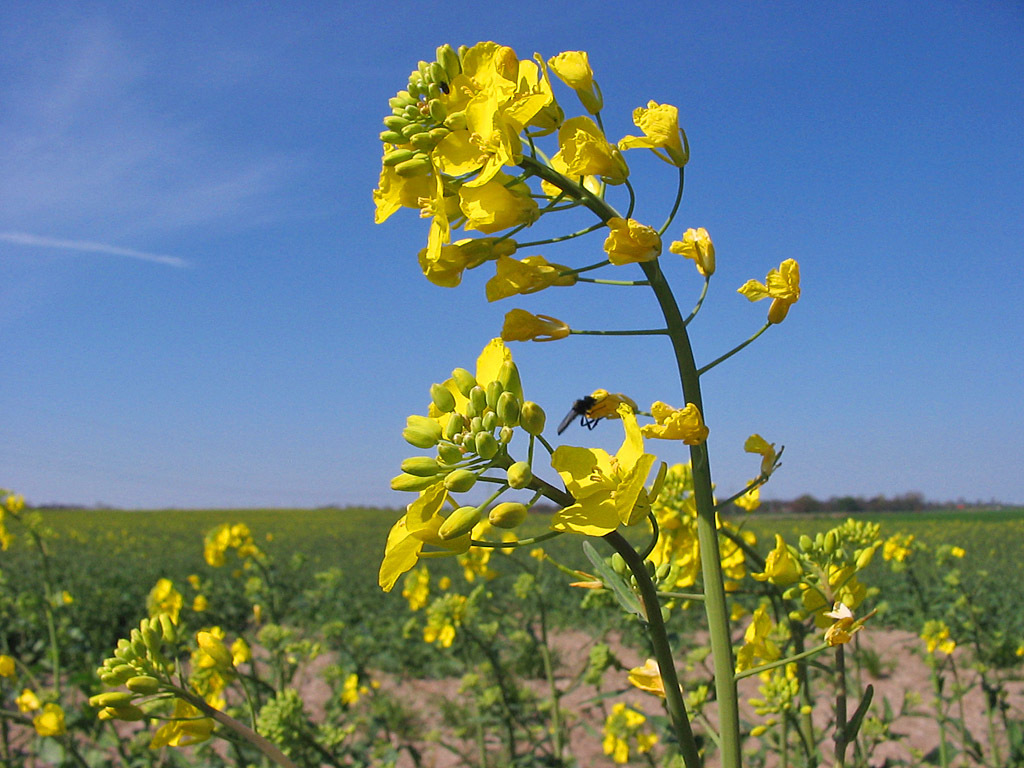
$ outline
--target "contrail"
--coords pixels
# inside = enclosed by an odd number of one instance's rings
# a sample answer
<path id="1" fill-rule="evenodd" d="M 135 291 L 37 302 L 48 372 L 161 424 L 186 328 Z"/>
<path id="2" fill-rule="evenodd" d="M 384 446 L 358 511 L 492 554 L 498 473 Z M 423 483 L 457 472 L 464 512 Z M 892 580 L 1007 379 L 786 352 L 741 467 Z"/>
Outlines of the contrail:
<path id="1" fill-rule="evenodd" d="M 190 266 L 189 262 L 178 257 L 155 254 L 89 241 L 59 239 L 15 232 L 0 232 L 0 241 L 29 246 L 55 248 L 79 251 L 100 253 L 127 257 L 180 268 L 185 268 Z"/>

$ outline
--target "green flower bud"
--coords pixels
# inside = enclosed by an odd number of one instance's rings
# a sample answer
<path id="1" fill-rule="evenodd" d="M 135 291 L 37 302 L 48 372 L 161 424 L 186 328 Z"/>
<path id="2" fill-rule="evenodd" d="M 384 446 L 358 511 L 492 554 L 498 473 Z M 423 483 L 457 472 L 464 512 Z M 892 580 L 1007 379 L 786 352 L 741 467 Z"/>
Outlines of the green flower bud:
<path id="1" fill-rule="evenodd" d="M 418 123 L 421 117 L 421 114 L 418 107 L 419 102 L 417 102 L 404 108 L 401 115 L 407 119 L 410 122 Z"/>
<path id="2" fill-rule="evenodd" d="M 514 429 L 511 427 L 503 426 L 499 432 L 499 441 L 502 445 L 506 445 L 511 442 L 511 441 L 514 436 Z"/>
<path id="3" fill-rule="evenodd" d="M 813 548 L 814 544 L 812 539 L 808 535 L 804 534 L 799 537 L 799 545 L 801 550 L 805 552 L 809 551 Z"/>
<path id="4" fill-rule="evenodd" d="M 143 620 L 141 627 L 142 636 L 148 651 L 150 655 L 159 655 L 162 641 L 162 635 L 158 620 Z"/>
<path id="5" fill-rule="evenodd" d="M 435 146 L 446 138 L 451 132 L 448 128 L 442 127 L 438 127 L 430 130 L 428 134 L 432 142 L 432 145 Z"/>
<path id="6" fill-rule="evenodd" d="M 177 632 L 176 627 L 170 615 L 166 614 L 159 614 L 159 620 L 164 641 L 168 643 L 175 643 L 177 636 Z"/>
<path id="7" fill-rule="evenodd" d="M 147 651 L 145 642 L 140 630 L 136 628 L 131 630 L 130 635 L 130 643 L 132 651 L 136 658 L 145 658 Z"/>
<path id="8" fill-rule="evenodd" d="M 418 123 L 413 122 L 408 124 L 399 130 L 399 131 L 407 141 L 411 139 L 411 137 L 419 133 L 424 132 L 424 128 Z"/>
<path id="9" fill-rule="evenodd" d="M 438 446 L 438 458 L 441 463 L 448 465 L 452 465 L 457 463 L 462 460 L 463 456 L 462 452 L 457 446 L 450 442 L 441 442 Z"/>
<path id="10" fill-rule="evenodd" d="M 468 122 L 466 114 L 463 110 L 458 112 L 450 113 L 445 121 L 444 126 L 452 131 L 464 130 L 468 128 Z"/>
<path id="11" fill-rule="evenodd" d="M 477 414 L 483 414 L 487 407 L 487 396 L 485 390 L 478 385 L 471 389 L 469 396 L 470 402 Z"/>
<path id="12" fill-rule="evenodd" d="M 394 109 L 403 108 L 416 102 L 416 100 L 410 95 L 408 91 L 399 91 L 396 96 L 389 99 L 389 105 Z"/>
<path id="13" fill-rule="evenodd" d="M 384 118 L 383 121 L 384 125 L 390 130 L 400 132 L 409 125 L 409 119 L 395 115 L 391 115 Z"/>
<path id="14" fill-rule="evenodd" d="M 422 456 L 408 458 L 402 461 L 401 466 L 402 472 L 419 477 L 432 477 L 440 473 L 440 468 L 437 461 L 433 458 Z"/>
<path id="15" fill-rule="evenodd" d="M 437 142 L 432 138 L 429 132 L 423 131 L 412 136 L 409 141 L 415 148 L 424 152 L 429 152 L 435 147 Z"/>
<path id="16" fill-rule="evenodd" d="M 197 643 L 201 651 L 211 658 L 219 667 L 231 669 L 235 665 L 231 653 L 220 638 L 208 631 L 201 631 L 197 633 Z"/>
<path id="17" fill-rule="evenodd" d="M 622 556 L 617 552 L 612 554 L 611 559 L 611 566 L 614 572 L 620 575 L 624 575 L 628 572 L 628 568 Z"/>
<path id="18" fill-rule="evenodd" d="M 145 695 L 149 695 L 157 693 L 160 689 L 160 682 L 157 678 L 146 675 L 137 675 L 128 679 L 125 683 L 129 690 L 136 694 Z"/>
<path id="19" fill-rule="evenodd" d="M 93 696 L 89 698 L 89 705 L 95 707 L 111 707 L 122 706 L 126 704 L 130 704 L 134 697 L 132 693 L 117 691 L 109 691 Z"/>
<path id="20" fill-rule="evenodd" d="M 466 427 L 466 422 L 464 417 L 460 414 L 456 413 L 452 413 L 448 419 L 443 430 L 443 435 L 446 440 L 450 441 L 454 441 L 455 437 L 463 432 Z"/>
<path id="21" fill-rule="evenodd" d="M 492 411 L 488 411 L 484 416 L 482 420 L 482 425 L 483 431 L 492 432 L 498 425 L 498 418 L 496 413 Z"/>
<path id="22" fill-rule="evenodd" d="M 107 662 L 113 662 L 113 666 L 100 675 L 101 680 L 106 684 L 112 686 L 122 685 L 126 680 L 139 673 L 133 666 L 121 663 L 118 659 L 108 659 Z"/>
<path id="23" fill-rule="evenodd" d="M 506 473 L 509 486 L 514 489 L 521 489 L 527 487 L 533 479 L 532 471 L 528 462 L 520 461 L 515 463 L 507 469 Z"/>
<path id="24" fill-rule="evenodd" d="M 424 60 L 420 60 L 417 65 L 417 71 L 421 79 L 426 82 L 430 81 L 429 73 L 430 69 L 430 64 Z"/>
<path id="25" fill-rule="evenodd" d="M 395 171 L 400 177 L 407 178 L 422 175 L 427 175 L 431 169 L 431 165 L 429 159 L 417 157 L 400 163 L 395 166 Z"/>
<path id="26" fill-rule="evenodd" d="M 858 553 L 856 560 L 856 567 L 858 571 L 867 568 L 870 563 L 872 562 L 876 549 L 875 547 L 868 547 Z"/>
<path id="27" fill-rule="evenodd" d="M 441 525 L 438 530 L 438 536 L 443 540 L 447 541 L 469 533 L 479 521 L 481 516 L 481 509 L 470 506 L 464 506 L 455 510 Z"/>
<path id="28" fill-rule="evenodd" d="M 446 78 L 449 82 L 461 73 L 461 66 L 458 54 L 455 51 L 449 44 L 445 44 L 437 49 L 437 61 L 442 64 L 445 71 Z"/>
<path id="29" fill-rule="evenodd" d="M 826 554 L 831 554 L 835 551 L 837 544 L 837 536 L 834 530 L 829 530 L 825 536 L 823 549 Z"/>
<path id="30" fill-rule="evenodd" d="M 404 473 L 391 479 L 390 486 L 393 490 L 407 492 L 417 492 L 425 489 L 437 483 L 441 479 L 441 475 L 422 477 Z"/>
<path id="31" fill-rule="evenodd" d="M 452 377 L 457 388 L 463 396 L 469 397 L 470 391 L 477 383 L 475 377 L 467 370 L 463 368 L 457 368 L 452 371 Z"/>
<path id="32" fill-rule="evenodd" d="M 412 149 L 395 149 L 385 154 L 382 162 L 386 166 L 393 166 L 411 159 L 414 157 L 415 153 Z"/>
<path id="33" fill-rule="evenodd" d="M 515 394 L 509 391 L 505 391 L 499 396 L 496 407 L 497 415 L 503 425 L 513 427 L 519 425 L 519 420 L 520 408 L 519 401 Z"/>
<path id="34" fill-rule="evenodd" d="M 489 512 L 488 519 L 490 524 L 498 528 L 507 529 L 512 529 L 517 527 L 524 522 L 527 516 L 528 512 L 526 505 L 516 502 L 506 502 L 497 505 Z"/>
<path id="35" fill-rule="evenodd" d="M 408 81 L 408 92 L 412 98 L 417 99 L 423 95 L 424 87 L 422 80 L 418 72 L 412 72 Z"/>
<path id="36" fill-rule="evenodd" d="M 474 416 L 470 421 L 469 431 L 473 434 L 474 438 L 477 433 L 483 431 L 483 420 L 482 416 Z"/>
<path id="37" fill-rule="evenodd" d="M 444 413 L 449 413 L 455 410 L 455 400 L 454 396 L 449 389 L 442 384 L 435 383 L 430 386 L 431 399 L 438 410 Z"/>
<path id="38" fill-rule="evenodd" d="M 665 562 L 658 566 L 655 572 L 655 577 L 660 581 L 664 580 L 669 574 L 671 570 L 671 563 Z"/>
<path id="39" fill-rule="evenodd" d="M 447 116 L 447 110 L 443 103 L 440 100 L 436 99 L 429 102 L 428 106 L 430 115 L 435 122 L 442 123 Z"/>
<path id="40" fill-rule="evenodd" d="M 476 453 L 483 459 L 492 459 L 498 452 L 500 446 L 494 435 L 489 432 L 482 432 L 477 433 L 475 440 Z"/>
<path id="41" fill-rule="evenodd" d="M 492 381 L 487 386 L 485 391 L 487 407 L 493 410 L 496 410 L 498 398 L 504 392 L 504 388 L 500 382 L 496 381 Z"/>
<path id="42" fill-rule="evenodd" d="M 428 417 L 412 415 L 407 418 L 407 425 L 402 434 L 404 439 L 416 448 L 428 449 L 437 445 L 442 435 L 441 425 L 435 420 Z"/>
<path id="43" fill-rule="evenodd" d="M 428 99 L 436 99 L 441 98 L 442 92 L 438 83 L 436 82 L 431 82 L 427 87 L 426 91 L 426 95 Z"/>
<path id="44" fill-rule="evenodd" d="M 382 142 L 394 145 L 405 144 L 405 138 L 401 133 L 391 130 L 387 130 L 380 133 L 379 138 Z"/>
<path id="45" fill-rule="evenodd" d="M 442 64 L 436 61 L 430 64 L 428 70 L 428 77 L 431 82 L 436 83 L 446 82 L 446 73 Z"/>
<path id="46" fill-rule="evenodd" d="M 662 605 L 660 609 L 661 616 L 663 623 L 668 622 L 670 618 L 671 612 L 667 605 Z"/>
<path id="47" fill-rule="evenodd" d="M 505 360 L 499 369 L 497 380 L 501 383 L 503 390 L 511 391 L 519 396 L 522 391 L 522 387 L 518 369 L 515 363 L 510 360 Z"/>
<path id="48" fill-rule="evenodd" d="M 520 424 L 527 433 L 533 435 L 540 435 L 544 430 L 546 419 L 546 415 L 542 407 L 532 401 L 527 401 L 522 404 L 520 411 Z"/>
<path id="49" fill-rule="evenodd" d="M 462 493 L 471 489 L 477 480 L 476 476 L 472 471 L 464 469 L 456 469 L 448 474 L 444 479 L 444 485 L 449 491 L 457 493 Z"/>

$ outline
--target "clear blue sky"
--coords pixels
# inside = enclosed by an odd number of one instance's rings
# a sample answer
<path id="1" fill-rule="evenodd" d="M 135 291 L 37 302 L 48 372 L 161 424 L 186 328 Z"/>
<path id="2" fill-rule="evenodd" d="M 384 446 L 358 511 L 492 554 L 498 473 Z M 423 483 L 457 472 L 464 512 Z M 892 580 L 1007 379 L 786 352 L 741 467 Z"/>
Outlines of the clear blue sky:
<path id="1" fill-rule="evenodd" d="M 1017 2 L 697 3 L 540 3 L 25 3 L 0 1 L 0 484 L 21 491 L 30 502 L 104 503 L 126 507 L 404 504 L 409 498 L 387 488 L 401 458 L 416 452 L 399 437 L 406 414 L 425 410 L 427 388 L 457 365 L 469 366 L 512 306 L 562 317 L 577 327 L 637 327 L 657 324 L 642 290 L 594 287 L 486 304 L 484 266 L 456 291 L 431 286 L 414 260 L 425 239 L 424 223 L 409 211 L 375 227 L 370 195 L 379 171 L 381 117 L 419 58 L 431 58 L 436 45 L 493 39 L 513 46 L 521 56 L 587 49 L 606 98 L 605 123 L 614 138 L 633 132 L 630 111 L 650 99 L 677 104 L 693 150 L 683 208 L 673 232 L 704 225 L 715 239 L 719 265 L 705 311 L 691 327 L 699 360 L 709 361 L 760 326 L 766 306 L 749 304 L 734 289 L 791 256 L 801 261 L 803 296 L 784 324 L 705 379 L 705 401 L 718 491 L 731 492 L 757 471 L 741 443 L 753 431 L 787 447 L 783 464 L 765 496 L 923 493 L 929 498 L 1024 502 L 1024 366 L 1020 349 L 1024 323 L 1024 12 Z M 664 339 L 609 342 L 579 337 L 556 343 L 515 345 L 527 393 L 557 419 L 574 399 L 598 386 L 681 404 Z M 641 198 L 638 216 L 661 220 L 674 181 L 669 167 L 636 151 L 630 159 Z M 551 255 L 580 266 L 601 253 L 597 237 Z M 688 262 L 669 267 L 684 305 L 699 287 Z M 621 428 L 605 423 L 590 436 L 616 447 Z"/>

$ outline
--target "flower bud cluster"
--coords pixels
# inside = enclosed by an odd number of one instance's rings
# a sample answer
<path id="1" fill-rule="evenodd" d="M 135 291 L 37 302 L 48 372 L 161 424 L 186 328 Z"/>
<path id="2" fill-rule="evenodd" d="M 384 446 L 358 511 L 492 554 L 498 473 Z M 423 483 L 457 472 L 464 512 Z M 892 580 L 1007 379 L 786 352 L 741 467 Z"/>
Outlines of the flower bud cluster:
<path id="1" fill-rule="evenodd" d="M 462 70 L 459 56 L 449 44 L 437 48 L 435 62 L 420 61 L 417 68 L 410 74 L 407 89 L 400 91 L 388 101 L 393 113 L 384 118 L 385 131 L 380 134 L 381 141 L 394 148 L 385 151 L 384 165 L 395 169 L 398 176 L 407 177 L 425 175 L 432 169 L 428 153 L 454 129 L 465 128 L 466 119 L 463 113 L 449 114 L 442 96 L 449 94 L 451 82 Z"/>
<path id="2" fill-rule="evenodd" d="M 178 638 L 177 627 L 168 614 L 161 614 L 152 618 L 144 618 L 137 629 L 132 629 L 129 637 L 119 640 L 113 655 L 105 660 L 96 671 L 100 679 L 106 686 L 115 687 L 124 685 L 128 691 L 110 691 L 90 697 L 89 704 L 100 709 L 99 719 L 115 719 L 129 721 L 139 720 L 146 716 L 136 703 L 137 698 L 156 694 L 164 688 L 164 682 L 173 668 L 173 661 L 165 656 L 165 645 L 174 647 Z"/>

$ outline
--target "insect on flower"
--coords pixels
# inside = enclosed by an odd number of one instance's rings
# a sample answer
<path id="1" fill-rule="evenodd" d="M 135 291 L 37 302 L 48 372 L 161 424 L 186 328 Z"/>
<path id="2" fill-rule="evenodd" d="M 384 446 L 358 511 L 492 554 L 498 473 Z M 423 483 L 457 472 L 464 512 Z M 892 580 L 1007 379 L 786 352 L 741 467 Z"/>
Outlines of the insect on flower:
<path id="1" fill-rule="evenodd" d="M 593 429 L 601 417 L 594 418 L 588 417 L 588 412 L 597 404 L 597 400 L 593 396 L 587 395 L 575 401 L 570 411 L 562 420 L 557 429 L 557 434 L 562 434 L 578 416 L 580 419 L 580 424 L 588 429 Z"/>
<path id="2" fill-rule="evenodd" d="M 592 430 L 601 418 L 618 418 L 617 407 L 625 402 L 635 413 L 637 409 L 636 402 L 622 394 L 610 393 L 604 389 L 597 389 L 590 395 L 585 396 L 575 401 L 570 411 L 558 426 L 557 434 L 564 432 L 578 416 L 580 425 Z"/>

